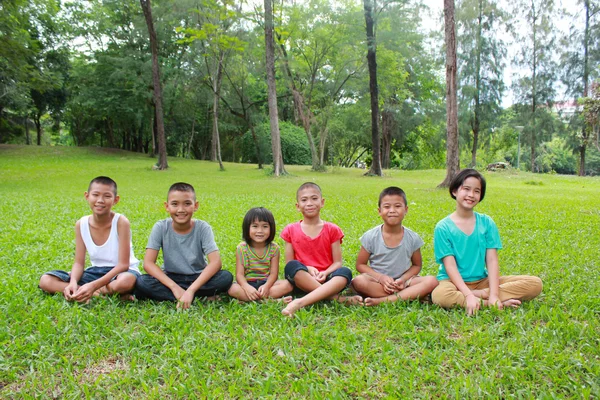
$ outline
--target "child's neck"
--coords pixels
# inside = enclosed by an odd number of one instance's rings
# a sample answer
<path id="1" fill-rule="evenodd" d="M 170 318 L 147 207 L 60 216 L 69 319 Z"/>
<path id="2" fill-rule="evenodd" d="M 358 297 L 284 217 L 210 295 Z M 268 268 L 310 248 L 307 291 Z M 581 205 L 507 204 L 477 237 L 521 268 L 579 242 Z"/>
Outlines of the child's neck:
<path id="1" fill-rule="evenodd" d="M 474 215 L 474 210 L 472 209 L 465 209 L 461 207 L 457 207 L 455 211 L 452 215 L 456 218 L 463 220 L 473 219 Z"/>
<path id="2" fill-rule="evenodd" d="M 402 224 L 394 225 L 389 225 L 385 223 L 383 225 L 383 231 L 384 233 L 393 234 L 398 234 L 403 232 L 403 226 Z"/>
<path id="3" fill-rule="evenodd" d="M 115 213 L 111 211 L 112 212 L 103 215 L 99 215 L 94 213 L 92 215 L 92 219 L 95 226 L 99 226 L 107 224 L 111 224 Z"/>
<path id="4" fill-rule="evenodd" d="M 320 215 L 313 217 L 309 217 L 303 216 L 304 219 L 303 219 L 302 223 L 305 225 L 318 225 L 322 224 L 322 220 L 320 219 Z"/>
<path id="5" fill-rule="evenodd" d="M 186 223 L 182 224 L 180 224 L 174 221 L 172 221 L 172 226 L 175 232 L 179 234 L 186 234 L 191 232 L 194 226 L 194 222 L 195 221 L 191 220 Z"/>

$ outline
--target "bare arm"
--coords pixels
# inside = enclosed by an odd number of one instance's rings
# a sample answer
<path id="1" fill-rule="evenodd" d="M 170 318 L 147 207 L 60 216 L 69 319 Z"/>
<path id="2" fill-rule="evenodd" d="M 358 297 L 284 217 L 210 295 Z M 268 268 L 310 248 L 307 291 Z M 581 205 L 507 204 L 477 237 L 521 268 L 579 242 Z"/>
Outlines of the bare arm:
<path id="1" fill-rule="evenodd" d="M 182 298 L 183 304 L 182 306 L 184 309 L 189 307 L 196 291 L 198 290 L 220 270 L 222 266 L 222 262 L 221 260 L 219 251 L 213 251 L 207 255 L 208 263 L 198 277 L 190 286 Z"/>
<path id="2" fill-rule="evenodd" d="M 78 288 L 78 283 L 82 276 L 84 270 L 86 250 L 85 244 L 81 236 L 80 221 L 77 221 L 75 227 L 75 238 L 76 240 L 75 257 L 70 276 L 70 282 L 65 288 L 63 292 L 64 297 L 68 300 L 74 300 L 73 296 L 76 292 Z"/>
<path id="3" fill-rule="evenodd" d="M 256 289 L 250 285 L 248 283 L 245 277 L 245 269 L 241 258 L 242 256 L 239 247 L 236 251 L 236 281 L 238 285 L 240 285 L 250 300 L 257 301 L 260 297 L 258 294 Z"/>
<path id="4" fill-rule="evenodd" d="M 292 244 L 288 242 L 285 242 L 284 258 L 286 264 L 290 262 L 291 261 L 295 260 L 295 255 Z"/>
<path id="5" fill-rule="evenodd" d="M 501 309 L 502 305 L 498 297 L 499 293 L 499 267 L 498 254 L 497 249 L 490 248 L 486 250 L 486 266 L 488 271 L 489 287 L 489 295 L 488 304 L 491 306 L 496 306 Z"/>
<path id="6" fill-rule="evenodd" d="M 342 256 L 341 243 L 339 240 L 333 243 L 332 243 L 331 247 L 333 262 L 327 269 L 319 274 L 324 274 L 325 277 L 341 267 L 342 267 Z"/>
<path id="7" fill-rule="evenodd" d="M 402 285 L 406 282 L 411 278 L 418 275 L 422 269 L 422 256 L 419 248 L 411 255 L 411 266 L 400 278 Z"/>

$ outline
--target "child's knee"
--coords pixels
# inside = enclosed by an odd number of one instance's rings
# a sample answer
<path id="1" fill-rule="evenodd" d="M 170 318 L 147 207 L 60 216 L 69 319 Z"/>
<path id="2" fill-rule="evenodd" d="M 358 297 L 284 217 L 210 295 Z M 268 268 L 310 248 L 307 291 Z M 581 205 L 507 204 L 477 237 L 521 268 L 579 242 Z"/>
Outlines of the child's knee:
<path id="1" fill-rule="evenodd" d="M 50 275 L 46 274 L 45 274 L 40 277 L 39 286 L 38 284 L 39 288 L 46 292 L 51 293 L 52 293 L 51 286 L 56 280 L 56 278 Z"/>
<path id="2" fill-rule="evenodd" d="M 530 296 L 528 297 L 532 298 L 536 297 L 542 292 L 543 288 L 543 283 L 542 281 L 539 277 L 535 276 L 530 276 L 529 278 L 530 292 Z"/>
<path id="3" fill-rule="evenodd" d="M 357 276 L 352 280 L 351 285 L 356 291 L 361 291 L 365 289 L 371 282 L 371 281 L 365 274 L 361 274 Z"/>
<path id="4" fill-rule="evenodd" d="M 430 291 L 433 291 L 439 284 L 439 282 L 435 276 L 425 276 L 424 278 L 424 282 L 427 287 Z"/>

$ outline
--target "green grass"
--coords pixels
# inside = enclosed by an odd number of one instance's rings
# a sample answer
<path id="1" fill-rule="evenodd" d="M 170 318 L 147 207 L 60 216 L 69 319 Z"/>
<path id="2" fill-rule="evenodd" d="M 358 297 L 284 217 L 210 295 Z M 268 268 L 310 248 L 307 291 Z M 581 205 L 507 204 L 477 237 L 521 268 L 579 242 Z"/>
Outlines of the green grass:
<path id="1" fill-rule="evenodd" d="M 435 223 L 453 210 L 454 203 L 445 190 L 435 190 L 445 171 L 388 171 L 384 178 L 365 178 L 359 170 L 334 169 L 327 173 L 313 173 L 305 167 L 288 167 L 291 176 L 274 179 L 252 165 L 225 164 L 226 172 L 219 172 L 216 163 L 171 159 L 169 171 L 151 171 L 154 160 L 134 153 L 96 149 L 0 146 L 0 398 L 197 398 L 510 398 L 594 398 L 600 396 L 600 233 L 600 179 L 509 172 L 487 173 L 489 191 L 477 210 L 491 215 L 498 225 L 504 245 L 500 258 L 502 274 L 528 273 L 540 276 L 545 284 L 542 296 L 516 310 L 484 310 L 471 319 L 460 309 L 448 311 L 417 303 L 397 303 L 370 309 L 322 303 L 298 312 L 295 319 L 282 318 L 280 304 L 195 303 L 188 312 L 176 312 L 174 305 L 145 302 L 123 304 L 111 298 L 94 300 L 89 306 L 68 303 L 59 296 L 46 296 L 36 287 L 41 273 L 55 268 L 70 269 L 74 250 L 73 223 L 90 211 L 82 196 L 91 177 L 108 174 L 118 182 L 121 201 L 114 209 L 131 219 L 135 253 L 140 259 L 153 223 L 167 216 L 163 206 L 168 186 L 178 180 L 194 184 L 201 204 L 197 216 L 212 224 L 226 269 L 234 271 L 234 248 L 241 239 L 241 218 L 250 207 L 265 206 L 273 211 L 280 232 L 284 225 L 300 218 L 294 206 L 295 189 L 304 181 L 313 180 L 322 186 L 326 200 L 323 218 L 337 223 L 346 234 L 342 247 L 345 264 L 353 269 L 361 234 L 380 222 L 376 210 L 377 195 L 384 186 L 398 185 L 407 191 L 410 205 L 405 224 L 423 236 L 424 274 L 435 274 L 432 237 Z"/>

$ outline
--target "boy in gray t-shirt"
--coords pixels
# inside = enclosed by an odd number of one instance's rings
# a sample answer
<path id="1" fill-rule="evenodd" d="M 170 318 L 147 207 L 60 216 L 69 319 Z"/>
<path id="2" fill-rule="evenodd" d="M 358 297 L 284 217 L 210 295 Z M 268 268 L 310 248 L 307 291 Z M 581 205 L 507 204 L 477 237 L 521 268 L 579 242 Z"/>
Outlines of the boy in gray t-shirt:
<path id="1" fill-rule="evenodd" d="M 352 286 L 357 292 L 365 297 L 365 305 L 372 306 L 388 301 L 421 299 L 428 295 L 438 284 L 437 279 L 433 276 L 418 277 L 422 267 L 422 260 L 420 248 L 423 244 L 422 239 L 413 231 L 401 225 L 408 210 L 405 192 L 397 187 L 388 187 L 382 191 L 379 197 L 378 211 L 384 223 L 369 230 L 361 238 L 361 248 L 356 261 L 356 270 L 361 273 L 352 282 Z"/>
<path id="2" fill-rule="evenodd" d="M 207 222 L 191 218 L 198 207 L 193 186 L 186 183 L 175 183 L 170 188 L 165 206 L 171 217 L 157 222 L 153 228 L 146 249 L 144 260 L 144 268 L 147 274 L 138 277 L 134 294 L 139 299 L 151 299 L 161 301 L 178 301 L 177 307 L 188 308 L 196 297 L 205 297 L 212 299 L 217 294 L 227 292 L 234 278 L 230 272 L 221 270 L 221 260 L 211 227 Z M 159 268 L 156 263 L 161 248 L 163 253 L 163 269 Z"/>

